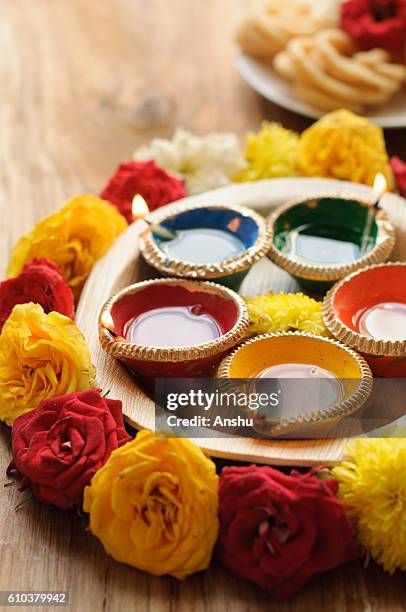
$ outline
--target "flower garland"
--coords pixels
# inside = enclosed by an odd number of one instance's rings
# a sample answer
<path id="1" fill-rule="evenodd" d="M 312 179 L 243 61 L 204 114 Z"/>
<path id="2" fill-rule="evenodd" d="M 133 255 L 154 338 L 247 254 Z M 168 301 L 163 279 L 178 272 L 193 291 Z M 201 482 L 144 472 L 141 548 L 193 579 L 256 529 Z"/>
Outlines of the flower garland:
<path id="1" fill-rule="evenodd" d="M 406 188 L 406 166 L 396 157 L 389 163 L 381 130 L 364 119 L 342 110 L 324 117 L 300 136 L 275 124 L 264 122 L 258 134 L 248 134 L 245 155 L 233 135 L 219 133 L 200 138 L 180 129 L 170 142 L 158 138 L 136 152 L 136 160 L 121 164 L 98 198 L 94 195 L 79 195 L 41 222 L 14 247 L 8 269 L 9 279 L 0 283 L 0 419 L 11 426 L 13 460 L 7 474 L 20 479 L 22 489 L 29 487 L 38 499 L 64 509 L 77 505 L 89 514 L 90 529 L 114 559 L 157 575 L 169 574 L 180 579 L 208 567 L 214 552 L 233 573 L 264 588 L 280 599 L 292 596 L 314 575 L 340 565 L 357 557 L 357 540 L 364 550 L 387 570 L 406 569 L 406 444 L 403 439 L 354 441 L 348 448 L 348 458 L 325 478 L 322 470 L 287 475 L 266 466 L 226 467 L 218 478 L 215 465 L 191 440 L 161 438 L 143 430 L 132 440 L 124 428 L 121 402 L 103 397 L 95 385 L 95 373 L 84 338 L 74 322 L 74 304 L 95 261 L 101 257 L 131 220 L 131 199 L 139 192 L 155 208 L 190 193 L 239 181 L 305 173 L 360 181 L 370 184 L 376 171 L 382 171 L 392 186 L 393 174 L 401 190 Z M 252 322 L 249 334 L 295 329 L 326 335 L 319 303 L 301 294 L 271 294 L 247 299 Z"/>
<path id="2" fill-rule="evenodd" d="M 270 178 L 297 176 L 327 177 L 372 185 L 378 171 L 384 175 L 391 190 L 394 186 L 394 175 L 401 180 L 398 185 L 401 190 L 406 188 L 404 174 L 395 158 L 390 162 L 385 144 L 383 130 L 365 118 L 346 110 L 339 110 L 327 114 L 300 135 L 277 124 L 264 121 L 258 133 L 249 132 L 246 136 L 245 145 L 241 147 L 236 137 L 226 133 L 199 137 L 185 130 L 176 130 L 172 140 L 157 139 L 135 151 L 135 159 L 153 159 L 161 167 L 184 180 L 187 193 L 194 194 L 237 182 L 253 181 Z"/>

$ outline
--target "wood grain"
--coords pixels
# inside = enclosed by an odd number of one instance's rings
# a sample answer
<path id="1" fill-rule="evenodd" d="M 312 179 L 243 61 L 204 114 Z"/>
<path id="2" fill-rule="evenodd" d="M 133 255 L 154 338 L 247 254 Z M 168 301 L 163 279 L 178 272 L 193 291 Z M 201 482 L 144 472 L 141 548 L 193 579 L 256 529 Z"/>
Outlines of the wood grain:
<path id="1" fill-rule="evenodd" d="M 309 122 L 262 101 L 244 85 L 234 69 L 231 36 L 235 21 L 249 0 L 102 0 L 2 0 L 0 7 L 0 185 L 0 261 L 5 270 L 12 244 L 40 218 L 59 207 L 67 197 L 85 191 L 99 192 L 119 161 L 129 157 L 134 147 L 154 135 L 169 135 L 177 124 L 202 132 L 215 129 L 231 130 L 241 134 L 247 129 L 256 128 L 263 117 L 274 119 L 301 131 Z M 364 572 L 359 562 L 313 580 L 298 597 L 287 603 L 272 602 L 267 594 L 249 584 L 236 580 L 215 563 L 210 570 L 183 583 L 167 578 L 158 579 L 112 562 L 104 553 L 96 539 L 87 534 L 85 519 L 32 502 L 16 513 L 14 509 L 21 497 L 15 487 L 1 488 L 0 519 L 0 589 L 36 589 L 71 590 L 71 610 L 114 612 L 118 610 L 188 611 L 192 606 L 197 612 L 262 610 L 267 609 L 300 612 L 330 608 L 339 611 L 404 611 L 405 583 L 403 575 L 388 576 L 373 564 Z M 8 429 L 0 428 L 0 471 L 3 475 L 10 457 Z M 406 157 L 405 131 L 386 134 L 391 151 Z"/>

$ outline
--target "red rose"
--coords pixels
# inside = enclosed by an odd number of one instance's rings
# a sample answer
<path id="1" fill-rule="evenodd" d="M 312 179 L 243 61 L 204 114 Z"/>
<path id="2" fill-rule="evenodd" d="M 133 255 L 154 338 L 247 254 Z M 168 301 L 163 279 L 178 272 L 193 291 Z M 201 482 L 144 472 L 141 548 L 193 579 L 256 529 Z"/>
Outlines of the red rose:
<path id="1" fill-rule="evenodd" d="M 220 526 L 218 553 L 223 563 L 240 577 L 251 581 L 268 590 L 278 598 L 286 598 L 297 592 L 306 582 L 313 575 L 336 567 L 355 558 L 357 554 L 354 532 L 340 502 L 336 497 L 337 483 L 333 480 L 321 480 L 310 472 L 304 475 L 294 472 L 289 476 L 267 466 L 258 467 L 253 465 L 246 467 L 234 467 L 224 468 L 221 473 L 219 494 L 220 500 L 219 512 Z"/>
<path id="2" fill-rule="evenodd" d="M 406 198 L 406 163 L 401 160 L 400 158 L 396 157 L 391 157 L 390 163 L 396 182 L 402 195 Z"/>
<path id="3" fill-rule="evenodd" d="M 115 205 L 128 222 L 132 223 L 132 202 L 135 195 L 139 194 L 144 198 L 150 211 L 186 196 L 183 181 L 171 175 L 151 161 L 142 162 L 138 161 L 130 161 L 121 164 L 99 196 Z"/>
<path id="4" fill-rule="evenodd" d="M 67 509 L 74 505 L 81 503 L 84 487 L 89 484 L 96 471 L 103 466 L 113 450 L 126 443 L 130 438 L 124 427 L 121 401 L 107 399 L 103 398 L 97 389 L 77 392 L 43 401 L 36 409 L 21 416 L 15 421 L 12 431 L 12 441 L 13 461 L 9 468 L 10 474 L 14 469 L 22 475 L 22 488 L 32 485 L 34 493 L 43 502 L 53 504 L 63 509 Z"/>
<path id="5" fill-rule="evenodd" d="M 46 313 L 56 311 L 73 319 L 74 315 L 74 301 L 72 291 L 61 275 L 58 266 L 53 262 L 47 259 L 36 259 L 25 265 L 19 276 L 0 282 L 0 331 L 15 305 L 31 302 L 40 304 Z"/>
<path id="6" fill-rule="evenodd" d="M 406 45 L 406 0 L 348 0 L 341 5 L 341 27 L 356 40 L 363 49 L 379 48 L 402 51 Z"/>

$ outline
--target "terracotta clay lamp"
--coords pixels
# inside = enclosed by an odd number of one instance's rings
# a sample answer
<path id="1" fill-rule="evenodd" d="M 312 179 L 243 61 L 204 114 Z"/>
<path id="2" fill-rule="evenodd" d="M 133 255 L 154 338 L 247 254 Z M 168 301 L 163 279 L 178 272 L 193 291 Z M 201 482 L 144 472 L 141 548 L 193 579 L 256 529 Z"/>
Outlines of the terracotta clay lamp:
<path id="1" fill-rule="evenodd" d="M 382 175 L 377 175 L 376 184 L 376 197 L 374 203 L 347 197 L 319 196 L 289 203 L 278 209 L 269 219 L 271 228 L 272 244 L 268 255 L 271 260 L 295 277 L 303 288 L 312 293 L 323 294 L 337 281 L 349 274 L 368 265 L 387 261 L 395 245 L 395 233 L 385 211 L 379 207 L 379 201 L 386 184 Z"/>
<path id="2" fill-rule="evenodd" d="M 239 379 L 239 383 L 247 384 L 245 379 L 254 379 L 256 387 L 261 388 L 260 381 L 266 379 L 278 379 L 278 384 L 285 379 L 287 383 L 281 395 L 281 407 L 267 409 L 267 415 L 258 415 L 256 430 L 267 435 L 302 434 L 308 432 L 311 426 L 314 432 L 318 430 L 328 431 L 341 419 L 351 415 L 367 401 L 372 389 L 372 374 L 367 364 L 361 356 L 343 344 L 328 338 L 294 332 L 272 334 L 264 334 L 247 340 L 221 361 L 217 375 L 221 379 Z"/>
<path id="3" fill-rule="evenodd" d="M 137 283 L 124 289 L 110 299 L 102 309 L 99 319 L 99 337 L 102 348 L 108 353 L 125 363 L 148 387 L 152 387 L 155 378 L 211 377 L 223 356 L 240 342 L 246 333 L 249 323 L 248 311 L 244 301 L 230 289 L 212 283 L 177 279 L 157 279 Z"/>
<path id="4" fill-rule="evenodd" d="M 363 354 L 376 375 L 388 377 L 406 377 L 406 262 L 396 262 L 367 267 L 352 274 L 335 285 L 326 296 L 323 306 L 323 317 L 327 327 L 335 337 Z"/>
<path id="5" fill-rule="evenodd" d="M 214 281 L 238 290 L 242 281 L 253 265 L 265 256 L 270 246 L 270 234 L 265 219 L 251 209 L 242 207 L 222 204 L 206 206 L 179 203 L 167 206 L 155 212 L 150 216 L 153 224 L 140 235 L 140 250 L 146 262 L 163 276 Z M 155 232 L 154 227 L 160 230 Z"/>

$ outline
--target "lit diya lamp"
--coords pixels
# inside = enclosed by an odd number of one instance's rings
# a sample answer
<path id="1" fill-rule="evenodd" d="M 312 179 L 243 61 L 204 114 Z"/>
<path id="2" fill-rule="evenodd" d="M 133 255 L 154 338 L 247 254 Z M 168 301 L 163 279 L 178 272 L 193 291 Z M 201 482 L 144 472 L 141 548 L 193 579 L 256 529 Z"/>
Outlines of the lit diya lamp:
<path id="1" fill-rule="evenodd" d="M 395 232 L 380 204 L 381 197 L 386 191 L 386 182 L 383 175 L 377 175 L 374 188 L 374 203 L 342 196 L 319 196 L 285 205 L 278 209 L 270 218 L 272 241 L 269 256 L 271 260 L 294 276 L 303 288 L 313 293 L 323 294 L 334 283 L 350 273 L 367 265 L 384 262 L 389 258 L 395 243 Z"/>
<path id="2" fill-rule="evenodd" d="M 223 360 L 219 367 L 217 376 L 222 379 L 255 379 L 248 391 L 269 392 L 271 388 L 269 379 L 274 379 L 275 383 L 272 387 L 279 397 L 278 404 L 259 411 L 255 418 L 255 428 L 262 433 L 281 435 L 308 431 L 309 427 L 324 428 L 331 428 L 338 419 L 349 416 L 366 402 L 372 390 L 372 374 L 367 364 L 361 356 L 343 344 L 331 339 L 297 332 L 266 334 L 249 339 Z"/>
<path id="3" fill-rule="evenodd" d="M 207 206 L 181 203 L 167 206 L 153 213 L 150 218 L 152 225 L 140 235 L 140 250 L 147 263 L 158 271 L 160 275 L 203 280 L 213 280 L 237 290 L 250 268 L 266 254 L 270 245 L 270 236 L 265 219 L 250 209 L 238 206 L 224 205 L 213 205 Z"/>
<path id="4" fill-rule="evenodd" d="M 175 236 L 173 233 L 158 224 L 154 224 L 148 217 L 150 211 L 146 201 L 140 194 L 136 194 L 133 199 L 132 204 L 132 214 L 133 222 L 141 220 L 145 222 L 149 227 L 155 236 L 163 240 L 169 240 L 174 238 Z"/>
<path id="5" fill-rule="evenodd" d="M 122 290 L 108 301 L 103 308 L 99 320 L 99 337 L 102 348 L 108 353 L 121 360 L 137 374 L 147 386 L 151 387 L 155 378 L 211 377 L 223 355 L 235 346 L 244 337 L 249 325 L 248 311 L 244 301 L 230 289 L 212 283 L 175 279 L 156 279 L 135 284 Z"/>
<path id="6" fill-rule="evenodd" d="M 388 377 L 406 377 L 406 263 L 399 262 L 369 266 L 352 274 L 335 285 L 326 296 L 323 306 L 323 315 L 326 325 L 334 336 L 356 350 L 362 352 L 375 374 Z"/>

